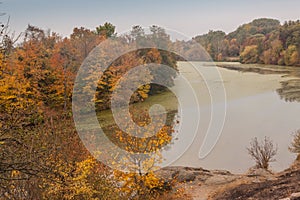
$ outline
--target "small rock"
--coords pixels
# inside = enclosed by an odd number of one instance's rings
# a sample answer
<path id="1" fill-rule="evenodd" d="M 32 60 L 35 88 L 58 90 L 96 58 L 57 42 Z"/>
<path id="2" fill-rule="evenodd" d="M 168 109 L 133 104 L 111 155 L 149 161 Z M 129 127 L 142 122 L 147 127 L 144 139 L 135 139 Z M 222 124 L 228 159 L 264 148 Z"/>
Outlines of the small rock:
<path id="1" fill-rule="evenodd" d="M 199 175 L 201 176 L 197 175 L 197 180 L 201 181 L 199 182 L 204 182 L 208 179 L 214 175 Z"/>
<path id="2" fill-rule="evenodd" d="M 248 172 L 247 173 L 248 177 L 258 176 L 267 177 L 273 176 L 273 174 L 269 171 L 265 169 L 259 168 L 250 168 Z"/>
<path id="3" fill-rule="evenodd" d="M 178 168 L 170 167 L 166 168 L 164 168 L 159 170 L 155 172 L 156 175 L 166 181 L 168 181 L 172 180 L 175 175 L 179 173 L 179 172 Z"/>
<path id="4" fill-rule="evenodd" d="M 207 171 L 205 169 L 201 168 L 185 167 L 182 168 L 186 171 Z"/>
<path id="5" fill-rule="evenodd" d="M 194 173 L 192 172 L 184 171 L 180 171 L 177 176 L 178 183 L 179 182 L 187 182 L 194 181 L 196 177 Z"/>
<path id="6" fill-rule="evenodd" d="M 231 172 L 230 172 L 226 170 L 213 170 L 211 171 L 213 174 L 222 175 L 232 175 Z"/>
<path id="7" fill-rule="evenodd" d="M 300 192 L 296 193 L 292 193 L 291 196 L 283 199 L 279 199 L 282 200 L 300 200 Z"/>
<path id="8" fill-rule="evenodd" d="M 296 193 L 294 193 L 290 196 L 290 200 L 300 200 L 300 192 Z"/>

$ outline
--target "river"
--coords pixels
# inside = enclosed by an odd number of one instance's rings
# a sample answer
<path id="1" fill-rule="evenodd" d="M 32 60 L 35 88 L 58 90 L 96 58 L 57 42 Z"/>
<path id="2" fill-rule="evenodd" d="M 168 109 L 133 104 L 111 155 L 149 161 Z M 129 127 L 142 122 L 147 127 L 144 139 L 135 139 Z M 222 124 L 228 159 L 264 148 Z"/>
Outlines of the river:
<path id="1" fill-rule="evenodd" d="M 238 173 L 242 173 L 255 164 L 248 154 L 246 148 L 249 144 L 252 138 L 256 137 L 262 139 L 266 136 L 273 140 L 274 144 L 278 146 L 278 155 L 275 157 L 276 161 L 271 164 L 271 169 L 275 171 L 280 171 L 290 166 L 296 157 L 288 149 L 293 138 L 293 133 L 300 128 L 300 104 L 297 102 L 287 102 L 281 98 L 276 91 L 281 86 L 280 82 L 289 79 L 280 74 L 261 74 L 249 72 L 242 73 L 238 71 L 218 68 L 222 78 L 226 94 L 226 114 L 225 123 L 218 142 L 208 156 L 203 159 L 199 159 L 198 153 L 204 137 L 200 130 L 191 146 L 173 165 L 200 167 L 211 169 L 223 169 Z M 196 89 L 203 90 L 203 82 L 201 78 L 197 79 L 188 64 L 183 62 L 178 64 L 180 72 L 187 75 Z M 200 108 L 204 110 L 201 124 L 206 131 L 205 124 L 209 124 L 210 110 L 206 106 L 207 98 L 201 98 L 204 99 Z M 206 66 L 201 63 L 193 63 L 194 66 L 201 68 L 209 68 L 213 66 Z"/>

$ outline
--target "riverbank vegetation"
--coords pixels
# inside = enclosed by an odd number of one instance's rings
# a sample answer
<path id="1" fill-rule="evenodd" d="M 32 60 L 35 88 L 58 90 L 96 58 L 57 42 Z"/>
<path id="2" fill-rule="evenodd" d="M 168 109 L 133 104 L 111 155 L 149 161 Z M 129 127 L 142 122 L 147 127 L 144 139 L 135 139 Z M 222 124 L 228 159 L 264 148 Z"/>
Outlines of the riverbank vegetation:
<path id="1" fill-rule="evenodd" d="M 195 40 L 201 44 L 215 61 L 239 61 L 242 63 L 250 63 L 271 64 L 275 65 L 300 66 L 300 21 L 288 21 L 281 25 L 279 20 L 263 18 L 254 20 L 251 22 L 240 26 L 234 31 L 228 34 L 222 31 L 210 31 L 206 34 L 194 37 Z"/>

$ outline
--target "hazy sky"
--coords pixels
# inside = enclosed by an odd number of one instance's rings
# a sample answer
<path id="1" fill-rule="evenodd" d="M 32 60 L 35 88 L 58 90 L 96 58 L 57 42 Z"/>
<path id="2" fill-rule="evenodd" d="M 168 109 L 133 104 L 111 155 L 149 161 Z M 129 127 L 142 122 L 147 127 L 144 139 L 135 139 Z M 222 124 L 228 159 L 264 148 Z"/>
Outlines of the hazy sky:
<path id="1" fill-rule="evenodd" d="M 31 24 L 46 29 L 50 29 L 65 36 L 69 35 L 75 27 L 83 26 L 92 29 L 105 22 L 110 22 L 117 26 L 117 32 L 121 32 L 128 31 L 134 25 L 149 26 L 154 24 L 181 32 L 189 37 L 208 32 L 208 30 L 222 30 L 228 33 L 232 31 L 242 24 L 251 21 L 256 18 L 265 17 L 278 19 L 282 22 L 289 20 L 295 20 L 300 19 L 300 0 L 252 0 L 250 1 L 236 0 L 155 0 L 59 0 L 0 0 L 3 2 L 0 6 L 0 12 L 5 12 L 11 19 L 10 25 L 12 30 L 15 30 L 17 33 L 25 30 L 28 24 Z M 5 16 L 1 16 L 1 21 L 5 21 Z"/>

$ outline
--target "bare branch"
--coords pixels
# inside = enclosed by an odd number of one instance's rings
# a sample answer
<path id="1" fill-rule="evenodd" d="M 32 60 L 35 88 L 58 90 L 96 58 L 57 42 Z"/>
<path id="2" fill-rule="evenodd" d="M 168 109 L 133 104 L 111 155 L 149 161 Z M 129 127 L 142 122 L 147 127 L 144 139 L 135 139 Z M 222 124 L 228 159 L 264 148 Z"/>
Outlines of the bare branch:
<path id="1" fill-rule="evenodd" d="M 277 153 L 278 148 L 273 146 L 275 145 L 273 143 L 269 138 L 265 137 L 264 140 L 260 143 L 259 143 L 257 138 L 255 137 L 250 143 L 250 147 L 247 148 L 248 154 L 254 159 L 256 163 L 256 167 L 259 168 L 268 169 L 269 167 L 269 163 L 272 162 L 276 161 L 274 158 Z"/>

